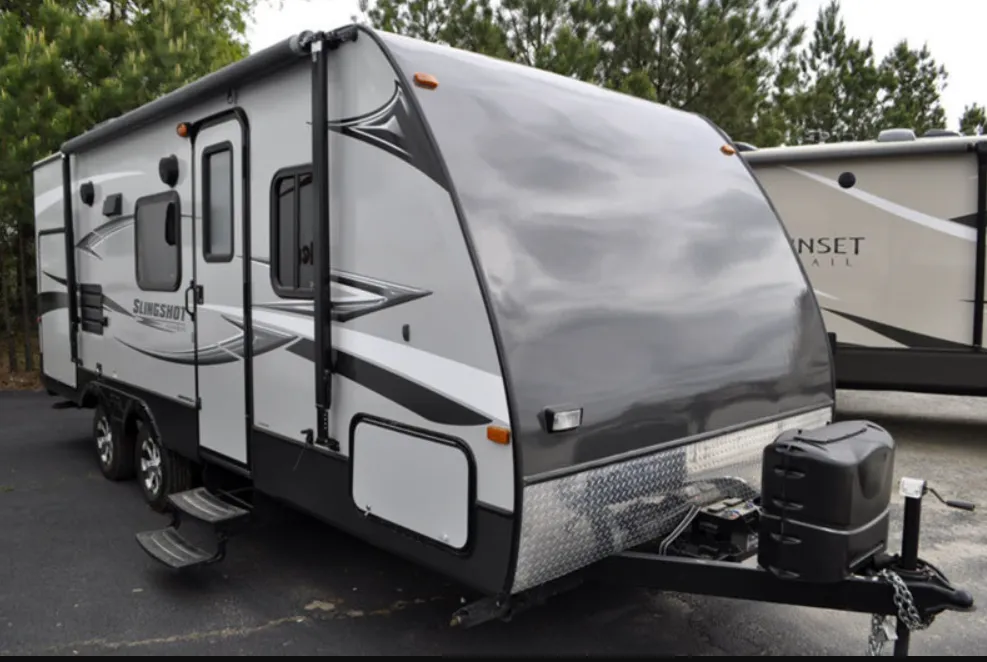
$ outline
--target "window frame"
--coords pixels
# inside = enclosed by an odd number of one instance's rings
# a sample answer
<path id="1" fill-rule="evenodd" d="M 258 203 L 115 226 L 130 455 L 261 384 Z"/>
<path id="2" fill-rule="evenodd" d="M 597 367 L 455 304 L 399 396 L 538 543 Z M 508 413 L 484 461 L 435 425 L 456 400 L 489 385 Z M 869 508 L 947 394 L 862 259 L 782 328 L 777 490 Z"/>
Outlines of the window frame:
<path id="1" fill-rule="evenodd" d="M 200 164 L 202 171 L 202 230 L 203 234 L 202 253 L 204 261 L 208 263 L 227 263 L 232 261 L 235 253 L 236 234 L 235 229 L 235 196 L 234 192 L 235 176 L 235 150 L 232 142 L 227 140 L 207 146 L 201 153 Z M 210 157 L 229 151 L 230 167 L 230 198 L 229 202 L 230 216 L 229 220 L 230 246 L 229 254 L 211 252 L 210 240 L 211 236 L 211 215 L 210 211 L 211 193 L 211 171 L 208 165 Z"/>
<path id="2" fill-rule="evenodd" d="M 134 270 L 135 282 L 139 290 L 147 292 L 177 292 L 181 286 L 183 274 L 183 255 L 181 197 L 176 190 L 167 190 L 162 192 L 143 196 L 134 201 Z M 139 236 L 139 210 L 142 205 L 164 201 L 175 205 L 176 224 L 175 229 L 176 236 L 174 246 L 170 247 L 175 250 L 177 258 L 177 268 L 174 285 L 170 287 L 148 287 L 141 283 L 139 264 L 141 254 Z"/>
<path id="3" fill-rule="evenodd" d="M 282 298 L 305 300 L 314 300 L 314 288 L 293 287 L 282 285 L 279 280 L 280 266 L 280 205 L 279 186 L 283 180 L 294 179 L 294 189 L 292 195 L 294 201 L 293 214 L 294 235 L 296 244 L 294 268 L 297 275 L 299 269 L 298 248 L 301 221 L 299 184 L 302 177 L 308 175 L 313 178 L 312 185 L 315 186 L 313 169 L 311 163 L 306 163 L 283 168 L 275 172 L 271 180 L 270 190 L 269 257 L 269 277 L 272 288 L 276 295 Z"/>

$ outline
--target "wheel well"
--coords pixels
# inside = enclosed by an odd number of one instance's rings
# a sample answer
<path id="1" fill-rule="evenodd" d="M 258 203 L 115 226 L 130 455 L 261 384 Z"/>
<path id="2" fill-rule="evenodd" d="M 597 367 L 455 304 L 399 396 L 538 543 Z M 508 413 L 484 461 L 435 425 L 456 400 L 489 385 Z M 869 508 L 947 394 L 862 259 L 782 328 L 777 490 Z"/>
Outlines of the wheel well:
<path id="1" fill-rule="evenodd" d="M 141 423 L 147 425 L 149 422 L 141 410 L 141 406 L 136 403 L 132 403 L 127 408 L 124 419 L 123 431 L 126 439 L 132 442 L 135 441 L 138 431 L 138 424 Z"/>
<path id="2" fill-rule="evenodd" d="M 83 408 L 95 408 L 99 402 L 100 398 L 98 389 L 93 387 L 87 387 L 82 394 L 80 401 L 80 406 Z"/>

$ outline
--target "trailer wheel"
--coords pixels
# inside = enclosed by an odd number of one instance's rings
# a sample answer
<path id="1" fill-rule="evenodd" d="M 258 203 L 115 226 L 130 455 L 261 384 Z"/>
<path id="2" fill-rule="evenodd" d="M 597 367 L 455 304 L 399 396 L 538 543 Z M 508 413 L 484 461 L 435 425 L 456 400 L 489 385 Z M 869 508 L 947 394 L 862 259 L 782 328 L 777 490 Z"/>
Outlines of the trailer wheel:
<path id="1" fill-rule="evenodd" d="M 115 429 L 112 423 L 108 408 L 103 402 L 97 402 L 94 408 L 93 431 L 94 446 L 98 463 L 103 474 L 108 480 L 117 481 L 127 480 L 134 477 L 135 471 L 133 444 L 119 429 Z"/>
<path id="2" fill-rule="evenodd" d="M 137 465 L 138 477 L 145 499 L 154 511 L 163 512 L 167 510 L 168 495 L 191 489 L 192 485 L 191 465 L 186 459 L 164 448 L 153 428 L 147 421 L 142 419 L 137 422 L 138 428 L 134 452 Z"/>

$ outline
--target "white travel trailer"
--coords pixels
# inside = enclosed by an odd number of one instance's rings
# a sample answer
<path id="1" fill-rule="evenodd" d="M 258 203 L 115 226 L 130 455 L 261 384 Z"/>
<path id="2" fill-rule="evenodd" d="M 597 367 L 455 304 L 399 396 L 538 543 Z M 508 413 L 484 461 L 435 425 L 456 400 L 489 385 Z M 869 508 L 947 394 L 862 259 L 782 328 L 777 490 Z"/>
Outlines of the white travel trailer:
<path id="1" fill-rule="evenodd" d="M 779 219 L 723 133 L 703 118 L 522 66 L 350 25 L 330 33 L 302 33 L 74 138 L 34 170 L 43 371 L 48 390 L 94 410 L 94 451 L 108 479 L 138 478 L 150 505 L 174 514 L 171 527 L 137 534 L 144 551 L 174 569 L 221 560 L 230 526 L 248 523 L 256 495 L 274 498 L 452 578 L 486 597 L 455 616 L 464 625 L 512 613 L 529 598 L 585 578 L 619 580 L 621 569 L 647 559 L 651 571 L 634 566 L 633 581 L 654 586 L 693 577 L 692 590 L 896 615 L 890 585 L 863 578 L 886 547 L 894 445 L 885 431 L 865 423 L 832 423 L 834 396 L 831 356 L 819 309 Z M 790 476 L 814 476 L 824 463 L 828 472 L 869 471 L 871 491 L 862 497 L 826 488 L 803 496 L 802 525 L 784 512 L 784 498 L 769 498 L 759 521 L 758 492 L 783 494 Z M 923 616 L 972 604 L 967 594 L 921 579 L 907 579 Z M 185 517 L 217 526 L 216 550 L 191 544 L 178 529 Z M 798 471 L 782 468 L 793 439 L 833 438 L 801 453 Z M 815 529 L 812 501 L 844 509 Z M 218 468 L 241 481 L 230 490 L 210 481 Z M 735 563 L 757 552 L 764 570 Z M 803 524 L 805 545 L 784 545 Z M 662 553 L 632 551 L 659 539 Z M 834 603 L 831 581 L 847 584 Z"/>
<path id="2" fill-rule="evenodd" d="M 919 138 L 910 130 L 892 129 L 882 132 L 877 140 L 742 150 L 786 226 L 818 298 L 828 332 L 834 336 L 837 387 L 987 396 L 987 355 L 984 351 L 985 276 L 984 265 L 987 224 L 987 138 L 937 130 Z"/>

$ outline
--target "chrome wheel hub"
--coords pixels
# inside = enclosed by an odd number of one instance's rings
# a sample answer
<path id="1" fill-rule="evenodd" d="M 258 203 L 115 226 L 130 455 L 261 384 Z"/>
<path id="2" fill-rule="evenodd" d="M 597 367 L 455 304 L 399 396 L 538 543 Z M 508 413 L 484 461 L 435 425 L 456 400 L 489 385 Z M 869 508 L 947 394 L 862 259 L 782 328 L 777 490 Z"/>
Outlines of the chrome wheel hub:
<path id="1" fill-rule="evenodd" d="M 145 439 L 141 445 L 140 466 L 144 487 L 149 494 L 156 495 L 161 487 L 161 455 L 159 446 L 152 439 Z"/>
<path id="2" fill-rule="evenodd" d="M 96 440 L 99 459 L 103 466 L 109 467 L 113 459 L 113 454 L 112 433 L 109 422 L 105 416 L 97 420 L 96 429 Z"/>

